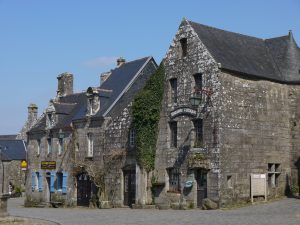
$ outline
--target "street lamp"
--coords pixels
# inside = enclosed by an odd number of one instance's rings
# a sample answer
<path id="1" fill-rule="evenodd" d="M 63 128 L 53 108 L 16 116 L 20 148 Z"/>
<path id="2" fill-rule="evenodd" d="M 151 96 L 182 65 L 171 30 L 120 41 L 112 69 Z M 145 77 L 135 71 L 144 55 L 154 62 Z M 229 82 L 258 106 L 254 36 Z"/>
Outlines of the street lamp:
<path id="1" fill-rule="evenodd" d="M 190 97 L 190 102 L 193 107 L 196 107 L 200 105 L 201 103 L 201 98 L 196 96 L 192 96 L 194 97 Z"/>

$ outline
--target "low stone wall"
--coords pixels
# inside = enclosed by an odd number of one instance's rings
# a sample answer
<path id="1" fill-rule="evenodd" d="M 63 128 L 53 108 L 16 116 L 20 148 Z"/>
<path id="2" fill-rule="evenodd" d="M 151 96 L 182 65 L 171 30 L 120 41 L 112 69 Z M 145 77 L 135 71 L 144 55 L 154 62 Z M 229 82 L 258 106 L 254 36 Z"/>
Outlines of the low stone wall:
<path id="1" fill-rule="evenodd" d="M 0 217 L 0 224 L 3 225 L 60 225 L 60 224 L 55 222 L 43 220 L 37 219 L 28 218 L 18 217 L 9 216 L 7 217 Z"/>

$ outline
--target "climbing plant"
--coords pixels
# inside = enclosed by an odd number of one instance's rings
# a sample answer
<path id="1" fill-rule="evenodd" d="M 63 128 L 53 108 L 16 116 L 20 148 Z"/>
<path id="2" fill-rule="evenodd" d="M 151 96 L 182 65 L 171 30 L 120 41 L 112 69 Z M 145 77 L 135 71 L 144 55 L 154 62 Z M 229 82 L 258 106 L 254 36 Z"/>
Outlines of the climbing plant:
<path id="1" fill-rule="evenodd" d="M 160 115 L 161 104 L 163 96 L 164 88 L 164 75 L 165 73 L 163 63 L 161 63 L 159 67 L 155 73 L 150 77 L 145 86 L 137 95 L 134 100 L 132 108 L 133 122 L 133 126 L 136 131 L 136 147 L 137 161 L 140 166 L 149 172 L 154 169 L 155 153 L 156 144 L 158 133 L 158 126 Z"/>

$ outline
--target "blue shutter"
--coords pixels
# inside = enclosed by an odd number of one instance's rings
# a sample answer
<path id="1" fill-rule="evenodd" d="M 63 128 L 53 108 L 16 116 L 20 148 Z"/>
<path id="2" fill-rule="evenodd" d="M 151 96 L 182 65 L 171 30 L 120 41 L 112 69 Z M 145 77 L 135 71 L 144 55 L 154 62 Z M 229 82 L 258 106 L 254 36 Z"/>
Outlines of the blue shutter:
<path id="1" fill-rule="evenodd" d="M 50 191 L 51 193 L 55 192 L 55 186 L 54 188 L 55 178 L 55 172 L 51 172 L 50 179 Z"/>
<path id="2" fill-rule="evenodd" d="M 41 170 L 38 174 L 38 188 L 39 192 L 42 192 L 43 188 L 43 179 L 42 172 Z"/>
<path id="3" fill-rule="evenodd" d="M 35 172 L 32 172 L 32 190 L 34 193 L 35 187 Z"/>
<path id="4" fill-rule="evenodd" d="M 63 176 L 62 191 L 63 193 L 67 193 L 67 184 L 68 172 L 63 172 Z"/>

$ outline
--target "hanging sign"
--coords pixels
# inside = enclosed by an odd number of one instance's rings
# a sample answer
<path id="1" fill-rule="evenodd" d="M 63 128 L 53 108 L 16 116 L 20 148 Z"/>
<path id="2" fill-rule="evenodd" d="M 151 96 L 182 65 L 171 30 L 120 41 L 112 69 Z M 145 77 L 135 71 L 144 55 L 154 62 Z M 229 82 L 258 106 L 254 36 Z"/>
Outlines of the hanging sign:
<path id="1" fill-rule="evenodd" d="M 170 115 L 171 118 L 174 118 L 181 115 L 193 116 L 193 117 L 197 115 L 197 111 L 191 108 L 187 107 L 180 107 L 182 108 L 178 108 L 171 112 Z"/>
<path id="2" fill-rule="evenodd" d="M 28 165 L 26 160 L 21 160 L 21 169 L 22 171 L 26 171 L 27 169 L 27 165 Z"/>

